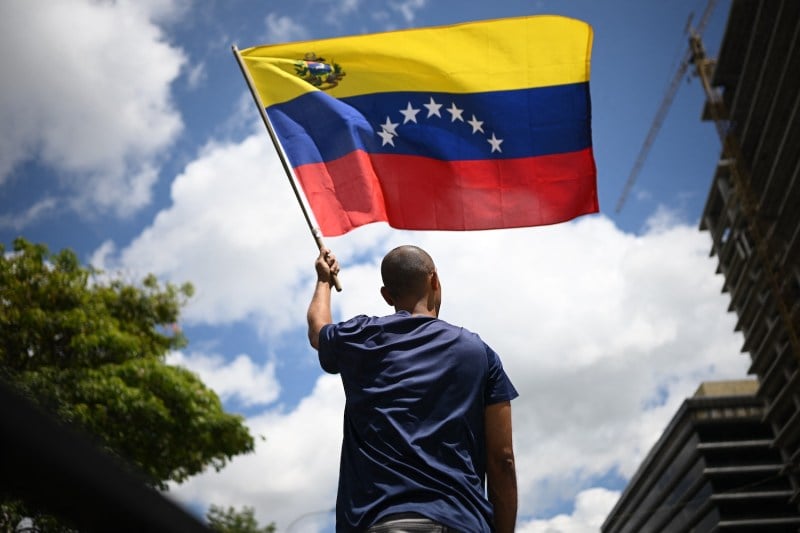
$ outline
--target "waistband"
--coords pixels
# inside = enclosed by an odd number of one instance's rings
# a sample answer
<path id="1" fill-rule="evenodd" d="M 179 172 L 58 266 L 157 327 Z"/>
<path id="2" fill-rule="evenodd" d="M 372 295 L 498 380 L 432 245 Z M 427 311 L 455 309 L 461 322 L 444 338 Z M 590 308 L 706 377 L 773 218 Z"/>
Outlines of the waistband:
<path id="1" fill-rule="evenodd" d="M 366 533 L 459 533 L 458 531 L 440 523 L 418 514 L 414 513 L 400 513 L 387 516 L 367 529 Z"/>

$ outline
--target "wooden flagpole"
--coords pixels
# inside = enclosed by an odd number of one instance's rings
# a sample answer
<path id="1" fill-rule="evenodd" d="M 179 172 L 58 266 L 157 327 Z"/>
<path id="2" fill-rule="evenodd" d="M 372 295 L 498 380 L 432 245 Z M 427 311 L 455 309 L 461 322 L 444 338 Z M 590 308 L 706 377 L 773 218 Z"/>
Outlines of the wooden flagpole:
<path id="1" fill-rule="evenodd" d="M 252 96 L 257 106 L 270 138 L 274 145 L 282 165 L 308 226 L 317 245 L 320 250 L 324 247 L 321 232 L 318 227 L 315 227 L 305 206 L 302 195 L 293 175 L 290 167 L 275 132 L 267 115 L 265 107 L 259 96 L 249 72 L 246 68 L 240 54 L 238 47 L 233 45 L 232 50 L 235 57 L 248 86 Z M 332 278 L 333 284 L 337 291 L 341 291 L 342 288 L 337 276 L 333 275 Z"/>

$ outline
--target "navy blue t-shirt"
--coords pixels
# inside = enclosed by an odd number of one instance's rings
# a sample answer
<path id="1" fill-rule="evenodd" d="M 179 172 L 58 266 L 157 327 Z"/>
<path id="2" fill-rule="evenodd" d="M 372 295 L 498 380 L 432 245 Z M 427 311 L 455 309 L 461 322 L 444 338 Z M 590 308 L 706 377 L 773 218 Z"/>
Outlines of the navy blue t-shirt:
<path id="1" fill-rule="evenodd" d="M 337 508 L 337 532 L 362 531 L 389 513 L 416 512 L 460 531 L 491 532 L 492 508 L 485 496 L 484 482 L 486 463 L 484 413 L 486 406 L 515 398 L 518 394 L 504 371 L 499 356 L 474 333 L 432 317 L 416 316 L 402 311 L 386 317 L 359 316 L 345 322 L 323 326 L 319 340 L 319 361 L 325 372 L 340 373 L 346 397 Z"/>

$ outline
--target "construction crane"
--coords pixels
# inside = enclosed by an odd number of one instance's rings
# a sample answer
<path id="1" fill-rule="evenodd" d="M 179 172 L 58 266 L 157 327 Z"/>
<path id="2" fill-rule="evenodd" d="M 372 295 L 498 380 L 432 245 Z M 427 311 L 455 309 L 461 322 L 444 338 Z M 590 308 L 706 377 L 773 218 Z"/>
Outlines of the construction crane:
<path id="1" fill-rule="evenodd" d="M 780 265 L 770 259 L 775 255 L 770 248 L 770 242 L 759 215 L 759 206 L 751 188 L 751 177 L 744 163 L 738 139 L 730 132 L 721 96 L 710 84 L 715 62 L 706 56 L 701 36 L 717 0 L 710 0 L 696 29 L 691 27 L 691 16 L 687 25 L 689 37 L 689 47 L 663 99 L 617 205 L 616 212 L 620 211 L 630 191 L 665 118 L 681 80 L 690 64 L 695 66 L 695 74 L 699 77 L 706 97 L 707 109 L 722 144 L 722 157 L 728 161 L 733 186 L 750 235 L 755 245 L 755 252 L 763 268 L 767 285 L 773 296 L 778 313 L 786 329 L 789 342 L 794 352 L 800 354 L 800 334 L 792 318 L 790 297 L 782 290 L 781 280 L 788 278 Z"/>
<path id="2" fill-rule="evenodd" d="M 696 41 L 700 39 L 718 0 L 709 0 L 701 18 L 696 28 L 691 27 L 692 16 L 690 15 L 685 32 L 689 34 L 689 46 L 670 83 L 664 96 L 623 189 L 615 209 L 616 214 L 620 212 L 643 167 L 650 150 L 658 134 L 670 108 L 676 94 L 690 64 L 694 63 L 695 57 Z"/>

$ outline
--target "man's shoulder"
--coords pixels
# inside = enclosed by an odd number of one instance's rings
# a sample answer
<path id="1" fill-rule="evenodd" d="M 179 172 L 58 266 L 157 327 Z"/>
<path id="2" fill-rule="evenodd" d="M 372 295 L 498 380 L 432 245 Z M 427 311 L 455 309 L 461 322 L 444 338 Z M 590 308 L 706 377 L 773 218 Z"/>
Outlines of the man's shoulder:
<path id="1" fill-rule="evenodd" d="M 399 312 L 380 316 L 361 314 L 335 324 L 334 325 L 338 327 L 347 327 L 369 325 L 383 325 L 413 321 L 415 322 L 426 321 L 435 321 L 444 322 L 430 317 L 424 317 L 416 315 L 412 315 L 404 310 Z"/>
<path id="2" fill-rule="evenodd" d="M 437 319 L 441 327 L 451 330 L 458 333 L 463 339 L 474 342 L 485 344 L 479 334 L 473 331 L 466 327 L 458 325 L 453 324 L 444 320 Z"/>
<path id="3" fill-rule="evenodd" d="M 393 322 L 395 315 L 377 316 L 368 315 L 364 314 L 360 314 L 343 321 L 335 323 L 328 324 L 322 328 L 328 334 L 333 334 L 345 336 L 355 334 L 360 331 L 368 328 L 375 327 L 381 328 Z"/>
<path id="4" fill-rule="evenodd" d="M 443 319 L 418 315 L 412 315 L 404 310 L 390 315 L 374 316 L 361 314 L 344 321 L 326 326 L 339 335 L 345 336 L 374 328 L 378 328 L 387 333 L 406 334 L 420 334 L 437 330 L 443 333 L 459 337 L 460 341 L 488 347 L 478 334 L 464 327 L 453 324 Z"/>

